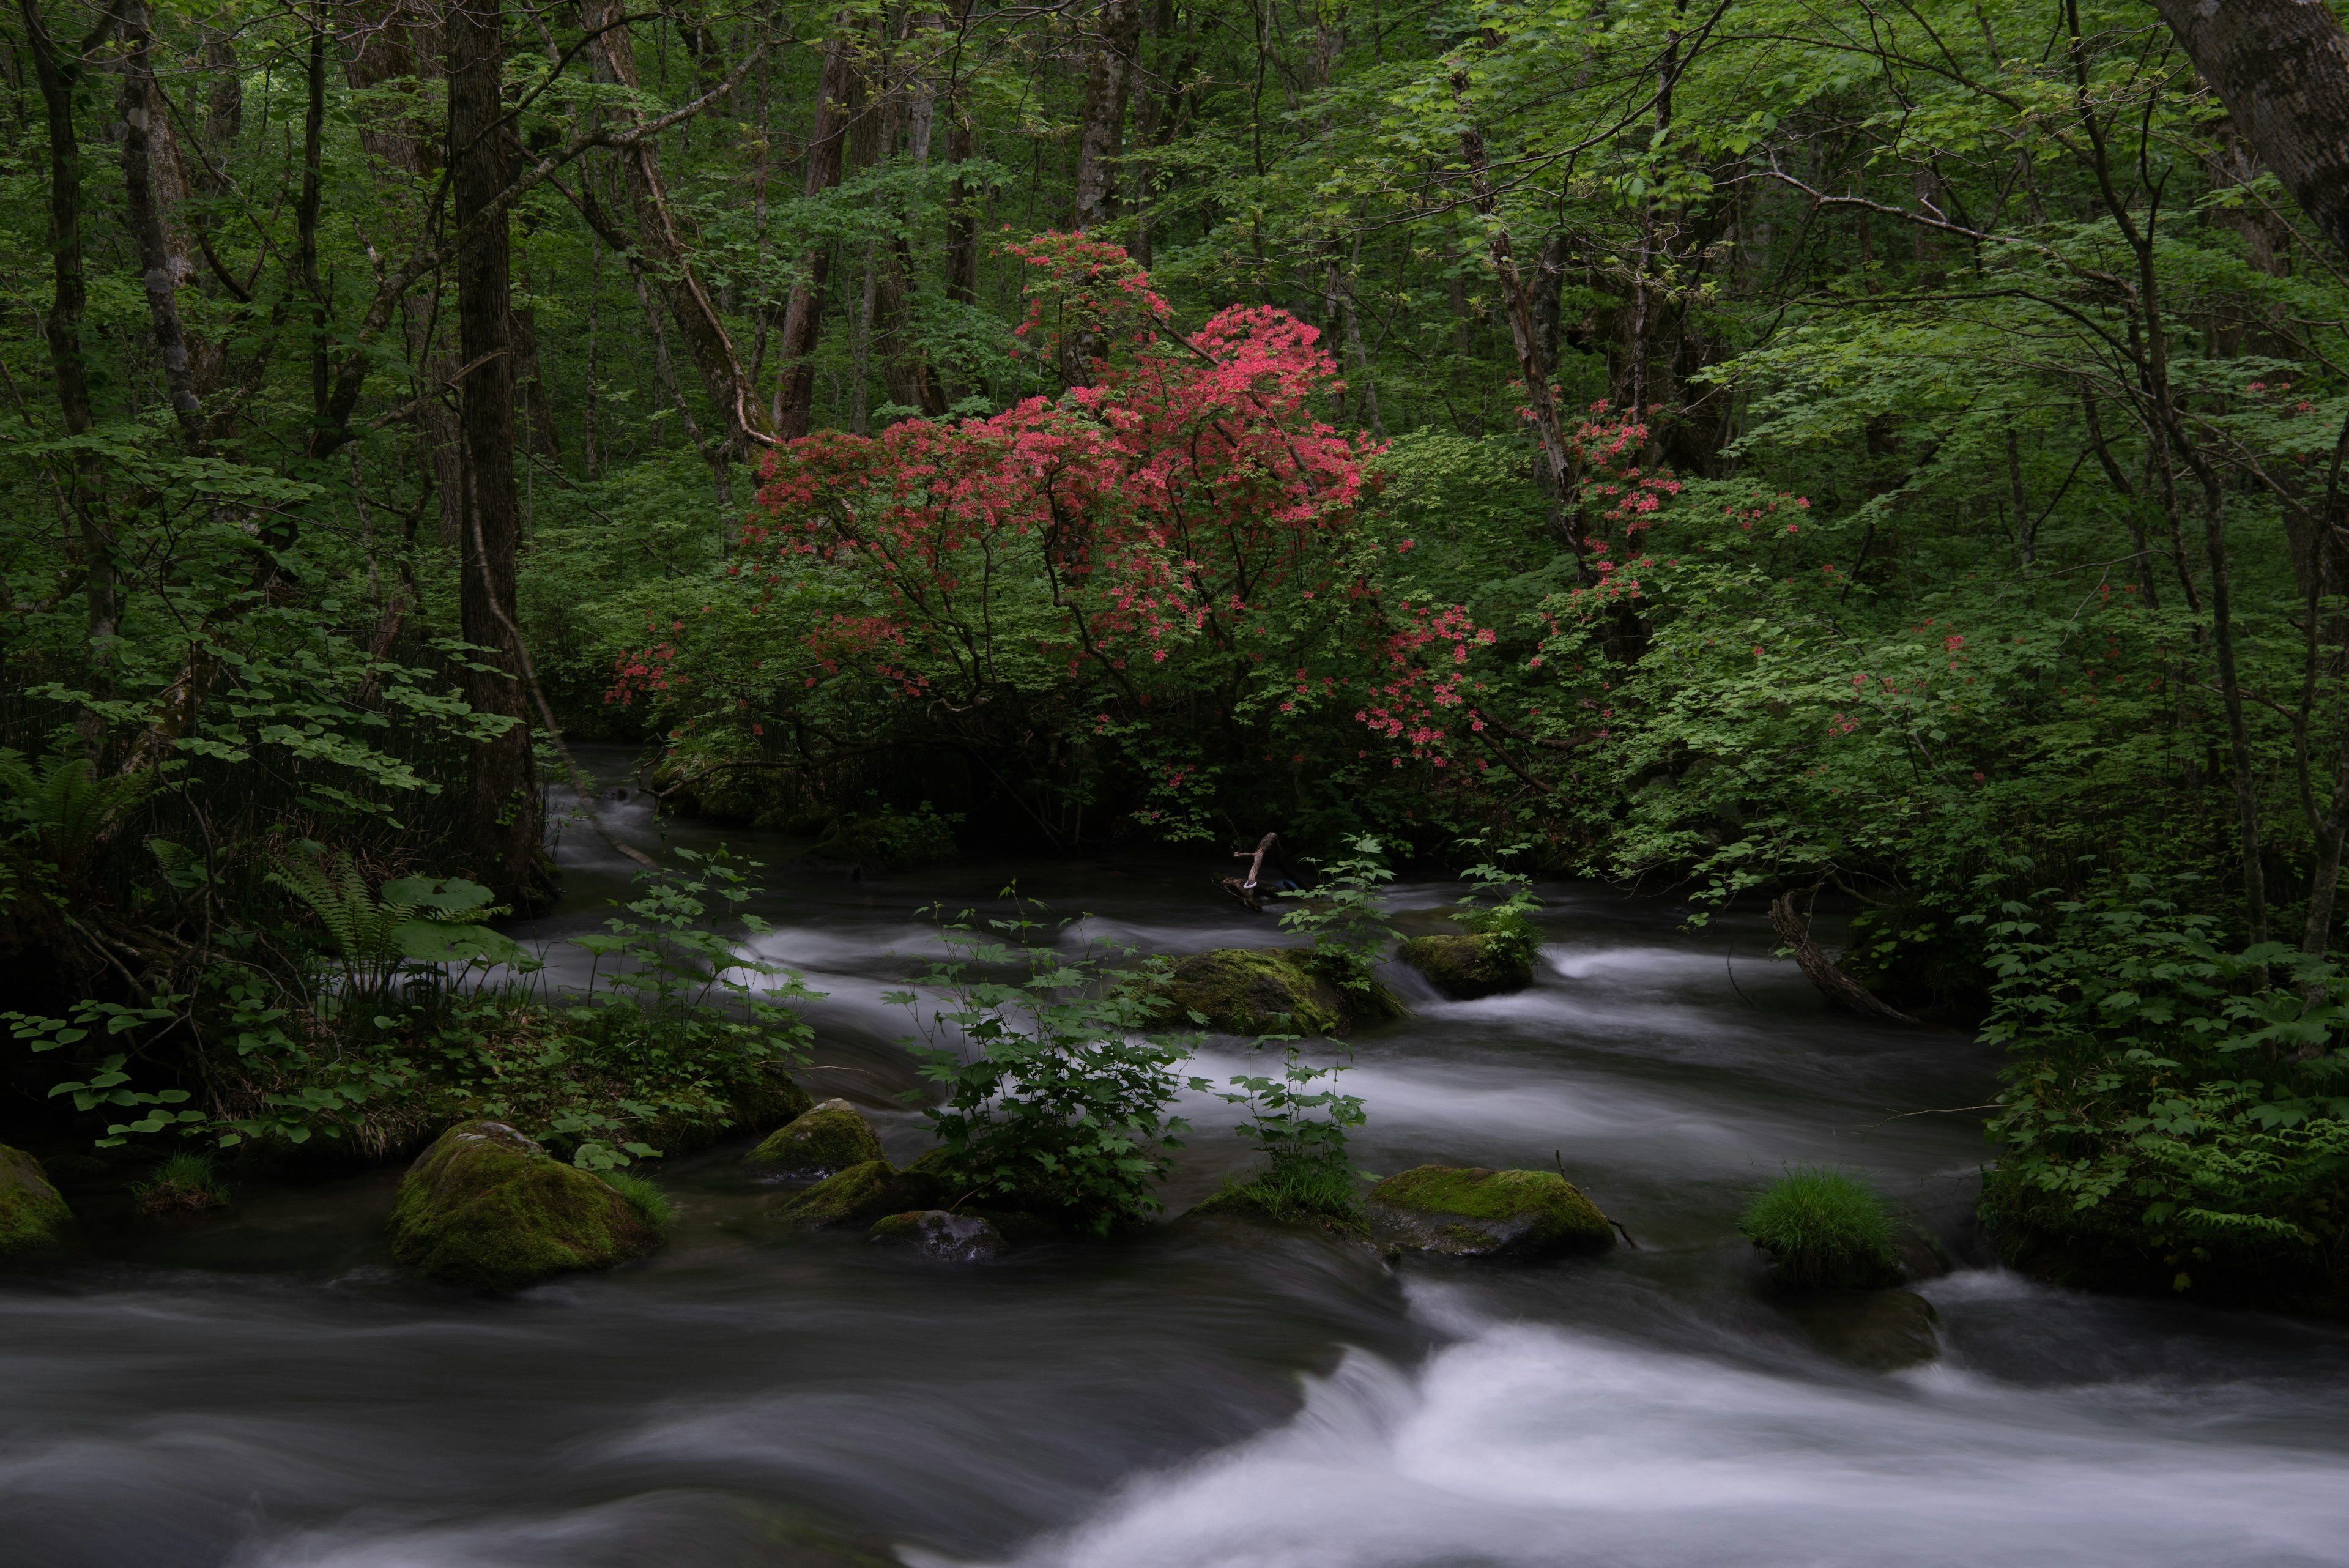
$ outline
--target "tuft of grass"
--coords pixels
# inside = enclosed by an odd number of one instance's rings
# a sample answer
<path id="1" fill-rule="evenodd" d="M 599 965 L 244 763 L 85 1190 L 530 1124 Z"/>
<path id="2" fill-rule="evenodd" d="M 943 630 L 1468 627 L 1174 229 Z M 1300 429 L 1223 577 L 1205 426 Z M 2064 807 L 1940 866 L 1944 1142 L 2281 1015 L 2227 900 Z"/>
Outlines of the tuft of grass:
<path id="1" fill-rule="evenodd" d="M 1884 1199 L 1861 1174 L 1832 1167 L 1796 1166 L 1756 1193 L 1740 1218 L 1739 1231 L 1770 1256 L 1774 1272 L 1783 1283 L 1800 1290 L 1860 1289 L 1896 1283 L 1901 1275 L 1893 1243 L 1893 1219 Z"/>
<path id="2" fill-rule="evenodd" d="M 179 1154 L 167 1158 L 157 1167 L 149 1180 L 134 1185 L 132 1192 L 140 1212 L 150 1217 L 196 1213 L 226 1204 L 229 1190 L 217 1176 L 212 1157 L 201 1154 Z"/>
<path id="3" fill-rule="evenodd" d="M 1322 1229 L 1350 1238 L 1366 1239 L 1371 1232 L 1351 1172 L 1339 1168 L 1309 1165 L 1272 1170 L 1244 1182 L 1231 1180 L 1196 1208 L 1195 1212 L 1253 1215 L 1278 1224 Z"/>
<path id="4" fill-rule="evenodd" d="M 657 1233 L 666 1235 L 670 1226 L 673 1211 L 670 1200 L 660 1188 L 646 1178 L 623 1171 L 610 1171 L 603 1174 L 603 1179 L 634 1208 L 649 1227 Z"/>

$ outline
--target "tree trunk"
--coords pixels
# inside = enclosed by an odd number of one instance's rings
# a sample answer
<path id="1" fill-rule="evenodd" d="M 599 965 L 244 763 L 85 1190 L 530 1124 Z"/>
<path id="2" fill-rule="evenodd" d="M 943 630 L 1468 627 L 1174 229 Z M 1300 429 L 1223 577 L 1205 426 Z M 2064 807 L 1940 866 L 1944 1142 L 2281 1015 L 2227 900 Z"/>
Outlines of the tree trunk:
<path id="1" fill-rule="evenodd" d="M 1141 25 L 1140 0 L 1104 0 L 1089 59 L 1075 184 L 1074 227 L 1083 233 L 1114 217 L 1124 119 L 1131 91 Z"/>
<path id="2" fill-rule="evenodd" d="M 791 439 L 807 434 L 812 420 L 814 383 L 813 352 L 820 334 L 830 258 L 828 250 L 820 246 L 805 253 L 790 296 L 779 346 L 780 361 L 771 422 L 779 438 Z M 857 66 L 854 16 L 843 12 L 824 54 L 807 154 L 803 193 L 811 199 L 839 184 L 843 170 L 844 141 L 851 124 L 862 104 L 863 78 Z"/>
<path id="3" fill-rule="evenodd" d="M 142 0 L 125 0 L 119 13 L 125 40 L 119 107 L 124 127 L 121 157 L 124 172 L 127 213 L 139 248 L 150 329 L 162 367 L 168 399 L 187 446 L 193 452 L 204 445 L 200 403 L 194 389 L 190 358 L 177 305 L 177 290 L 185 280 L 174 257 L 158 196 L 150 153 L 150 122 L 155 97 L 147 14 Z"/>
<path id="4" fill-rule="evenodd" d="M 1516 263 L 1510 236 L 1505 224 L 1494 221 L 1488 231 L 1488 248 L 1508 315 L 1519 371 L 1524 382 L 1536 438 L 1538 475 L 1545 491 L 1553 498 L 1552 529 L 1574 555 L 1578 576 L 1587 582 L 1592 574 L 1575 505 L 1574 488 L 1560 411 L 1541 360 L 1540 336 L 1529 289 Z M 1472 200 L 1476 211 L 1490 220 L 1497 217 L 1498 206 L 1481 130 L 1468 113 L 1465 74 L 1454 73 L 1449 85 L 1463 117 L 1459 139 L 1471 182 Z"/>
<path id="5" fill-rule="evenodd" d="M 401 325 L 411 371 L 410 391 L 419 455 L 430 475 L 444 541 L 454 545 L 465 531 L 459 420 L 442 390 L 460 365 L 451 334 L 440 321 L 440 291 L 412 292 L 401 300 Z M 440 168 L 440 153 L 411 99 L 407 108 L 361 100 L 357 134 L 362 151 L 404 180 L 409 198 L 406 214 L 419 224 L 429 195 L 423 181 Z M 409 78 L 439 78 L 440 65 L 429 36 L 420 38 L 406 10 L 388 4 L 383 14 L 365 18 L 360 46 L 345 67 L 347 84 L 357 93 Z M 401 233 L 401 241 L 413 245 L 421 232 L 413 226 Z"/>
<path id="6" fill-rule="evenodd" d="M 2302 0 L 2158 0 L 2155 6 L 2253 148 L 2339 251 L 2349 254 L 2349 36 L 2327 5 Z"/>
<path id="7" fill-rule="evenodd" d="M 624 150 L 619 156 L 636 214 L 636 246 L 647 275 L 661 294 L 726 431 L 719 447 L 720 460 L 746 461 L 768 426 L 711 293 L 698 270 L 672 212 L 654 141 L 647 138 Z M 600 0 L 588 7 L 589 26 L 602 28 L 595 46 L 604 75 L 632 89 L 640 84 L 619 0 Z M 624 116 L 631 126 L 641 122 L 641 114 Z"/>
<path id="8" fill-rule="evenodd" d="M 87 57 L 101 44 L 115 24 L 109 16 L 69 54 L 47 30 L 35 0 L 18 0 L 47 119 L 53 300 L 43 319 L 62 423 L 67 436 L 84 435 L 95 423 L 80 332 L 87 302 L 80 226 L 80 154 L 74 125 L 74 95 L 83 78 Z M 102 476 L 94 456 L 81 452 L 73 462 L 69 503 L 76 516 L 85 571 L 93 684 L 102 695 L 109 688 L 105 674 L 119 619 L 119 585 L 113 554 L 115 542 L 102 506 Z"/>
<path id="9" fill-rule="evenodd" d="M 465 534 L 460 543 L 461 634 L 481 651 L 465 678 L 467 699 L 476 711 L 512 721 L 500 735 L 475 744 L 471 760 L 464 838 L 472 868 L 502 901 L 524 908 L 539 901 L 544 888 L 540 852 L 540 807 L 523 680 L 523 657 L 514 618 L 519 513 L 514 481 L 514 374 L 510 338 L 510 223 L 492 221 L 459 252 L 456 263 L 460 354 L 471 369 L 460 386 Z M 496 0 L 458 0 L 446 14 L 449 136 L 454 220 L 460 227 L 493 204 L 508 182 L 507 137 L 502 123 L 503 17 Z"/>

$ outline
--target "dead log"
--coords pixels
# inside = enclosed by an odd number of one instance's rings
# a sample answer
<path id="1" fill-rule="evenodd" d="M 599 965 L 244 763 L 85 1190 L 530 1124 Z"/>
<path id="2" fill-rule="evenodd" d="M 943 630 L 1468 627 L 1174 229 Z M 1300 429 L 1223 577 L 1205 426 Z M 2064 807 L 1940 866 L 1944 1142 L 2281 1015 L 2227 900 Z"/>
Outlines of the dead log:
<path id="1" fill-rule="evenodd" d="M 1788 948 L 1801 970 L 1825 997 L 1862 1015 L 1916 1025 L 1920 1021 L 1890 1006 L 1828 960 L 1810 936 L 1807 919 L 1795 913 L 1793 892 L 1782 894 L 1770 907 L 1770 919 L 1775 931 Z"/>

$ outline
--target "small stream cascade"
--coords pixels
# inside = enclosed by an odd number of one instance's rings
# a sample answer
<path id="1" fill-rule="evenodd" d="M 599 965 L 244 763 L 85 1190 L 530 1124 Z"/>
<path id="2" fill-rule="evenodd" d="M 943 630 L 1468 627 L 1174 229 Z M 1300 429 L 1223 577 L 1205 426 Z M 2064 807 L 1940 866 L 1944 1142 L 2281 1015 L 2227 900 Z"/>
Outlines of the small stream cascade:
<path id="1" fill-rule="evenodd" d="M 398 1170 L 246 1193 L 219 1216 L 104 1239 L 88 1252 L 0 1275 L 0 1568 L 1796 1568 L 2349 1564 L 2349 1332 L 2332 1324 L 2057 1292 L 1994 1267 L 1971 1221 L 1985 1148 L 1974 1112 L 1992 1089 L 1993 1055 L 1959 1032 L 1881 1026 L 1826 1012 L 1755 916 L 1683 932 L 1679 913 L 1599 887 L 1547 885 L 1536 983 L 1516 994 L 1450 1003 L 1398 972 L 1410 1014 L 1356 1038 L 1346 1087 L 1369 1104 L 1356 1158 L 1380 1176 L 1429 1162 L 1561 1169 L 1636 1236 L 1638 1248 L 1530 1266 L 1384 1265 L 1335 1243 L 1181 1224 L 1122 1246 L 1037 1246 L 980 1268 L 928 1267 L 851 1234 L 763 1239 L 744 1223 L 773 1192 L 739 1167 L 741 1138 L 657 1168 L 678 1214 L 674 1240 L 644 1264 L 486 1300 L 421 1284 L 390 1266 L 381 1230 Z M 1170 857 L 955 865 L 852 880 L 778 836 L 654 818 L 639 795 L 602 805 L 605 828 L 638 848 L 729 846 L 766 864 L 757 950 L 821 991 L 810 1087 L 855 1103 L 901 1162 L 926 1147 L 902 1009 L 882 999 L 939 947 L 922 906 L 989 907 L 1007 885 L 1081 922 L 1062 937 L 1174 953 L 1277 940 L 1275 925 L 1218 896 L 1198 867 Z M 1940 1357 L 1890 1375 L 1838 1361 L 1769 1294 L 1734 1219 L 1755 1185 L 1802 1161 L 1858 1167 L 1952 1249 L 1958 1270 L 1919 1287 L 1940 1313 Z M 577 820 L 561 836 L 564 905 L 514 931 L 533 945 L 596 928 L 635 866 Z M 1187 1096 L 1193 1131 L 1165 1202 L 1177 1214 L 1249 1161 L 1227 1105 Z M 1435 911 L 1460 889 L 1426 882 L 1393 889 L 1396 911 Z M 1220 1079 L 1240 1067 L 1237 1043 L 1210 1039 L 1195 1070 Z"/>

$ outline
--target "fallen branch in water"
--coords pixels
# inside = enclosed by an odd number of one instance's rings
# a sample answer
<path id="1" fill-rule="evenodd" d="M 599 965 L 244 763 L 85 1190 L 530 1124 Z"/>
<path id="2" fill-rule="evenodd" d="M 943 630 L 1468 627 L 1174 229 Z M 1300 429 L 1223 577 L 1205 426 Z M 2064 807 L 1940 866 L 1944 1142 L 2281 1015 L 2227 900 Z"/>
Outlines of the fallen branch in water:
<path id="1" fill-rule="evenodd" d="M 1810 936 L 1807 919 L 1795 914 L 1793 892 L 1782 894 L 1770 907 L 1771 925 L 1788 948 L 1798 965 L 1822 994 L 1860 1014 L 1913 1025 L 1920 1021 L 1890 1006 L 1830 961 Z"/>

